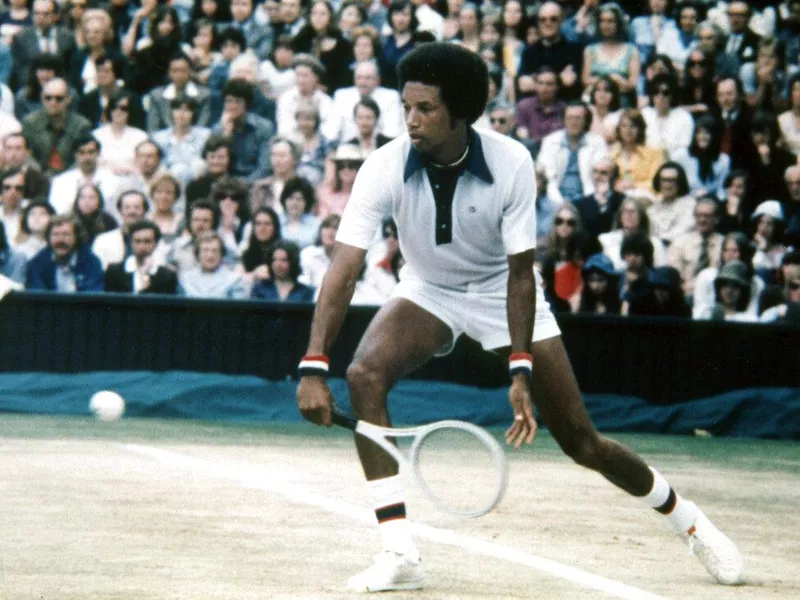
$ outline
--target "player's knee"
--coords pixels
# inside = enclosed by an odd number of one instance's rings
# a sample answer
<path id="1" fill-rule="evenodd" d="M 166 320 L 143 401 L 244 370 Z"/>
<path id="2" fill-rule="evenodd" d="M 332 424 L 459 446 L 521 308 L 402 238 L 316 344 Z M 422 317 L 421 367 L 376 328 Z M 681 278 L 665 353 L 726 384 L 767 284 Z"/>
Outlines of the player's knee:
<path id="1" fill-rule="evenodd" d="M 361 361 L 355 361 L 349 365 L 346 376 L 349 388 L 360 393 L 354 396 L 367 398 L 374 397 L 380 397 L 385 391 L 386 386 L 384 375 L 377 369 Z"/>
<path id="2" fill-rule="evenodd" d="M 588 431 L 576 431 L 568 442 L 562 444 L 563 451 L 577 464 L 590 469 L 597 470 L 602 459 L 600 449 L 599 438 L 594 432 Z"/>

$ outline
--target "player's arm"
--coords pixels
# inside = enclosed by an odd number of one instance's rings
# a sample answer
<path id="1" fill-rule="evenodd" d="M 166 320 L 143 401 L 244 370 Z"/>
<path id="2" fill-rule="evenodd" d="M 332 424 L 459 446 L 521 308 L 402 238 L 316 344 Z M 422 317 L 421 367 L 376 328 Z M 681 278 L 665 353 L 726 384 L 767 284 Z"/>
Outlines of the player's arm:
<path id="1" fill-rule="evenodd" d="M 510 335 L 512 355 L 522 353 L 532 355 L 532 342 L 536 308 L 536 285 L 534 273 L 535 250 L 531 249 L 520 253 L 508 256 L 509 272 L 507 295 L 507 318 Z M 531 393 L 531 381 L 528 373 L 520 372 L 512 376 L 509 398 L 514 414 L 514 422 L 506 433 L 506 441 L 517 449 L 523 442 L 529 444 L 533 441 L 537 427 L 533 412 Z"/>
<path id="2" fill-rule="evenodd" d="M 334 247 L 331 264 L 323 279 L 314 313 L 309 345 L 305 356 L 326 356 L 337 336 L 344 321 L 366 253 L 364 249 L 337 242 Z M 323 376 L 306 375 L 301 378 L 297 392 L 298 408 L 305 418 L 317 424 L 331 426 L 332 396 Z"/>
<path id="3" fill-rule="evenodd" d="M 326 355 L 335 340 L 342 325 L 354 293 L 357 280 L 365 258 L 366 250 L 336 241 L 332 254 L 331 264 L 324 276 L 314 313 L 310 338 L 307 354 L 316 355 Z"/>

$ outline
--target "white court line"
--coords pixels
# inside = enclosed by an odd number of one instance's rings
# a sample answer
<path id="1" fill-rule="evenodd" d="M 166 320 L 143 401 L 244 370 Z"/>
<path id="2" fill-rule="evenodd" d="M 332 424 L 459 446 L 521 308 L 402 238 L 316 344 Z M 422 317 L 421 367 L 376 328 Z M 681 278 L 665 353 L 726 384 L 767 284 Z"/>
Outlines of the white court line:
<path id="1" fill-rule="evenodd" d="M 170 466 L 186 468 L 220 479 L 235 481 L 248 488 L 271 492 L 297 504 L 312 506 L 341 515 L 362 523 L 374 524 L 374 512 L 366 509 L 319 494 L 305 487 L 287 481 L 287 470 L 244 468 L 212 461 L 149 446 L 136 444 L 118 444 L 129 451 L 148 456 Z M 664 597 L 548 559 L 535 556 L 528 553 L 468 536 L 425 525 L 412 523 L 412 531 L 417 536 L 437 543 L 461 548 L 471 552 L 530 567 L 552 576 L 623 599 L 632 600 L 664 600 Z"/>

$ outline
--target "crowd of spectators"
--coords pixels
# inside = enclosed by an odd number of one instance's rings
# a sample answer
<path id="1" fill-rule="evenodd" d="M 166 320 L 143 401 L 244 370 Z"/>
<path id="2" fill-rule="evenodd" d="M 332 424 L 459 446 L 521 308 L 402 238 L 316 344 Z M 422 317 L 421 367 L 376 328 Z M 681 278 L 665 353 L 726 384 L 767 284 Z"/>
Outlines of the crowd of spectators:
<path id="1" fill-rule="evenodd" d="M 489 68 L 489 105 L 476 125 L 520 141 L 536 161 L 539 261 L 548 300 L 556 311 L 600 314 L 663 315 L 734 321 L 797 321 L 800 290 L 800 2 L 649 0 L 641 2 L 483 0 L 481 4 L 457 0 L 10 0 L 0 20 L 0 276 L 30 290 L 98 291 L 313 302 L 329 261 L 337 228 L 357 173 L 368 155 L 405 131 L 395 71 L 398 61 L 416 45 L 437 40 L 463 45 L 483 57 Z M 356 303 L 378 305 L 388 298 L 403 263 L 393 222 L 387 221 L 376 239 L 356 288 Z"/>

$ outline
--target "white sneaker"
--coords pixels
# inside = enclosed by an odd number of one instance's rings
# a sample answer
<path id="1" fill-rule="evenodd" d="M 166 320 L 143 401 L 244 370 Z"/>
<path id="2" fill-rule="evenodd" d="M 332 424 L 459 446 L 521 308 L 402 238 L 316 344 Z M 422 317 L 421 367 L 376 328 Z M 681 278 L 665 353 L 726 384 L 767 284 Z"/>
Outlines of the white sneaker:
<path id="1" fill-rule="evenodd" d="M 721 585 L 735 585 L 743 583 L 743 563 L 741 555 L 733 542 L 711 523 L 702 511 L 698 510 L 698 515 L 692 528 L 682 536 L 685 540 L 689 548 L 689 554 L 694 554 L 702 563 L 706 569 Z"/>
<path id="2" fill-rule="evenodd" d="M 360 573 L 348 579 L 347 587 L 349 591 L 364 593 L 395 590 L 410 590 L 421 589 L 424 584 L 424 571 L 419 558 L 384 550 L 376 556 L 372 565 Z"/>

